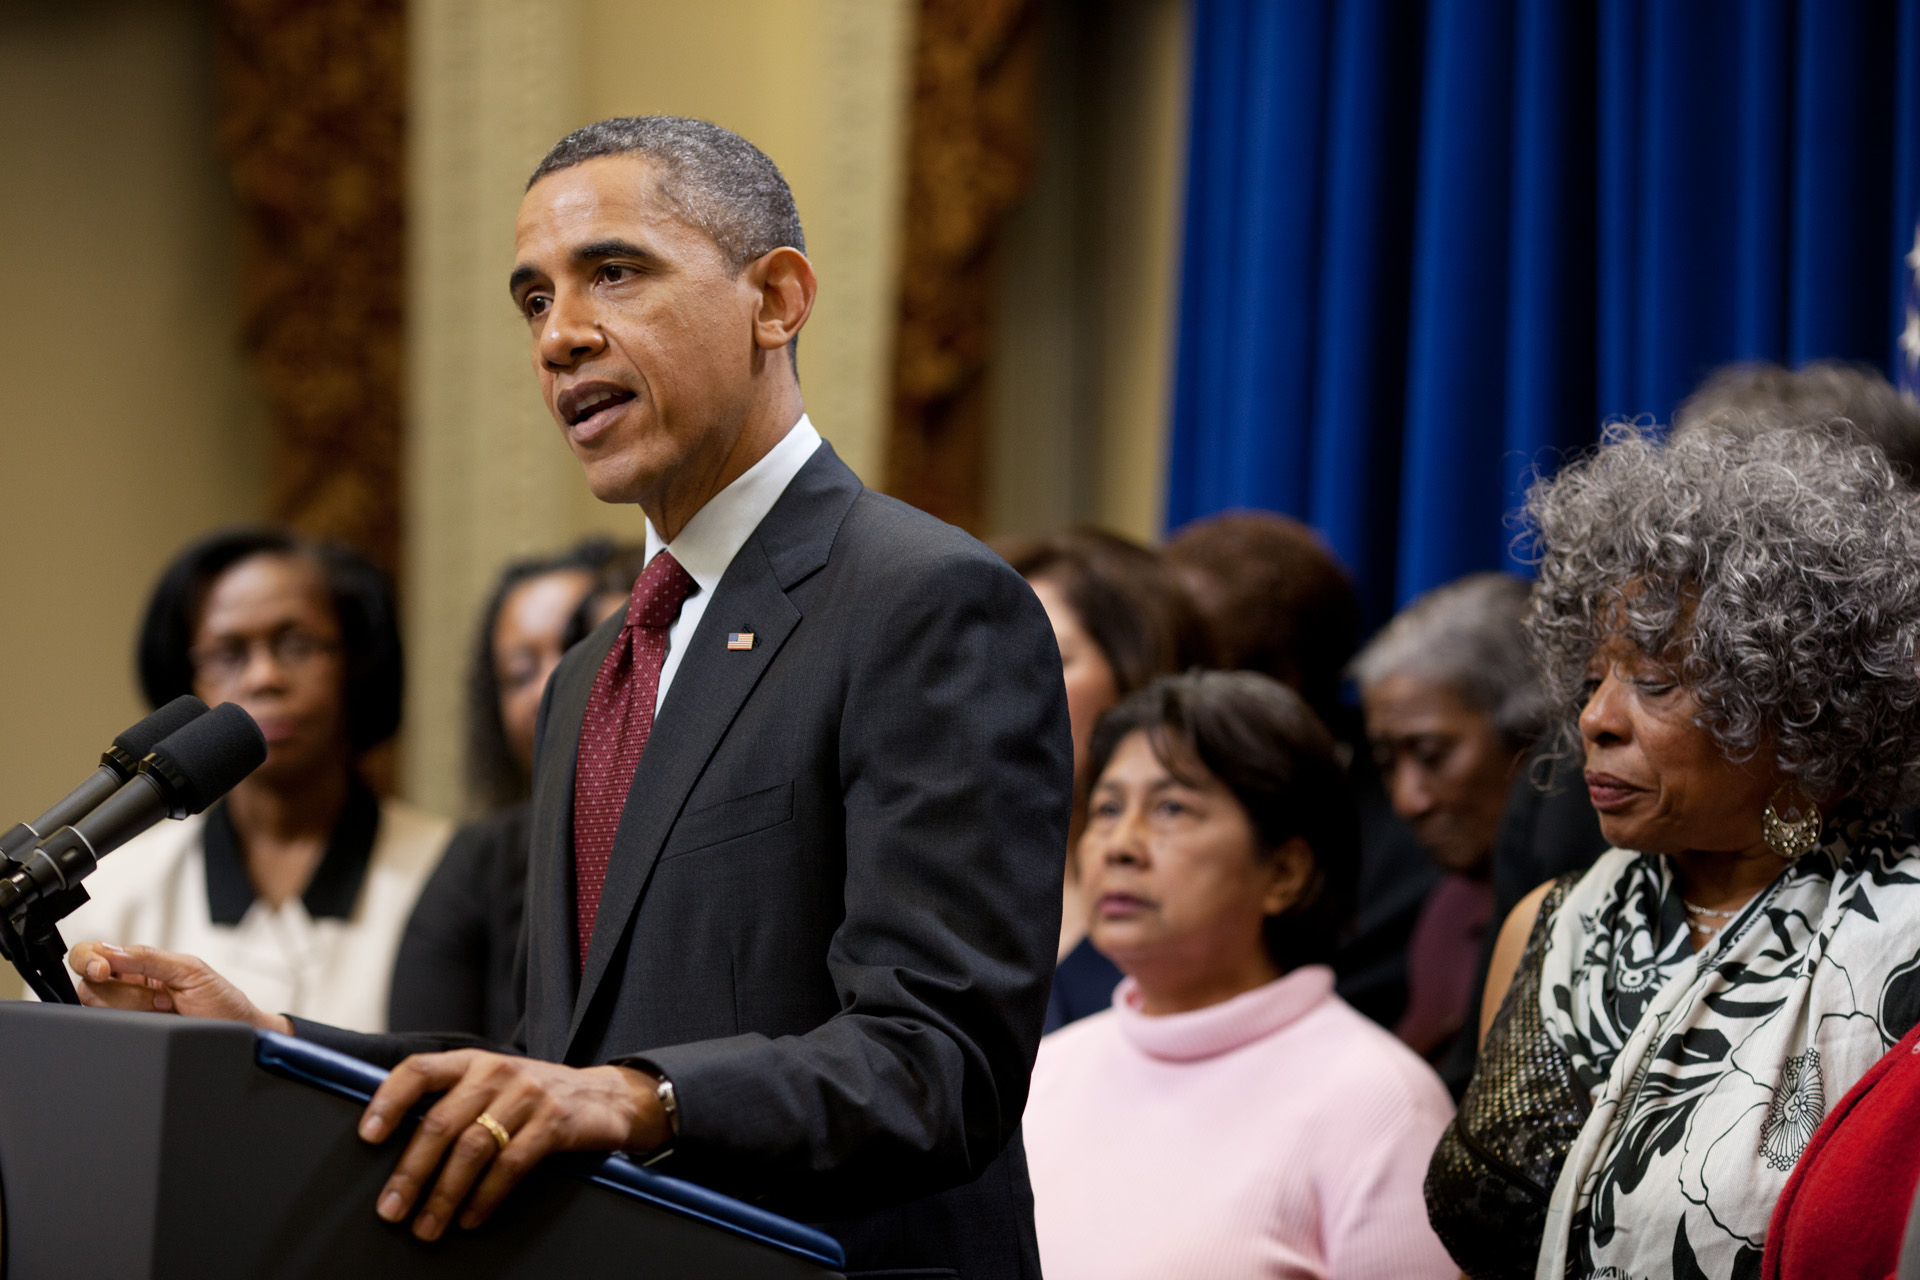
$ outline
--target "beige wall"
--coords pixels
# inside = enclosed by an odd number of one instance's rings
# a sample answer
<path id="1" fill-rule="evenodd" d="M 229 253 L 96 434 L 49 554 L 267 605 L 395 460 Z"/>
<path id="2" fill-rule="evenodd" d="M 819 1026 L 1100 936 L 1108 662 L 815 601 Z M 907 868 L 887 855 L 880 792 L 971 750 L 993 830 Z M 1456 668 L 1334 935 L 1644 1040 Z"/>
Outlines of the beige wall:
<path id="1" fill-rule="evenodd" d="M 810 416 L 845 460 L 871 484 L 882 471 L 912 27 L 909 0 L 605 0 L 586 0 L 591 31 L 588 118 L 667 112 L 709 119 L 745 135 L 775 159 L 792 186 L 822 285 L 802 343 L 800 368 Z"/>
<path id="2" fill-rule="evenodd" d="M 638 538 L 640 513 L 595 503 L 538 399 L 522 328 L 505 299 L 513 215 L 526 174 L 549 144 L 570 128 L 610 115 L 662 112 L 710 118 L 756 141 L 782 168 L 794 189 L 823 286 L 802 345 L 801 376 L 811 415 L 842 456 L 871 482 L 880 473 L 910 31 L 906 0 L 417 0 L 411 10 L 413 116 L 407 618 L 411 660 L 404 787 L 416 800 L 449 813 L 462 809 L 459 768 L 463 666 L 477 609 L 502 561 L 598 531 Z"/>
<path id="3" fill-rule="evenodd" d="M 1186 90 L 1186 0 L 1049 0 L 1041 159 L 1035 188 L 1009 221 L 999 252 L 993 353 L 988 521 L 992 533 L 1039 534 L 1077 523 L 1093 523 L 1151 542 L 1162 534 L 1166 435 L 1169 422 Z"/>
<path id="4" fill-rule="evenodd" d="M 1188 0 L 1118 0 L 1104 76 L 1097 83 L 1097 100 L 1104 120 L 1096 203 L 1107 250 L 1093 292 L 1100 315 L 1101 356 L 1096 377 L 1100 441 L 1091 458 L 1094 492 L 1090 520 L 1148 541 L 1163 535 L 1167 441 L 1170 428 L 1189 79 Z"/>
<path id="5" fill-rule="evenodd" d="M 0 826 L 32 816 L 88 772 L 111 737 L 145 711 L 131 670 L 134 633 L 146 593 L 166 560 L 197 532 L 262 514 L 264 413 L 235 350 L 233 210 L 211 145 L 211 37 L 203 6 L 181 0 L 88 0 L 71 4 L 0 5 L 0 277 L 10 282 L 10 304 L 0 308 L 0 473 L 8 487 L 0 508 L 0 709 Z"/>

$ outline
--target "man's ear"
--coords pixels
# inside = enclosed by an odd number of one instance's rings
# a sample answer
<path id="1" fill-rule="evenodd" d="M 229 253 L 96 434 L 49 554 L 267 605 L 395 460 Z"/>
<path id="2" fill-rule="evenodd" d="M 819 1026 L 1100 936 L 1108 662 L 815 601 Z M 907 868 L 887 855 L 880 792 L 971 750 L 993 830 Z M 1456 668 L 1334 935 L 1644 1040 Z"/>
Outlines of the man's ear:
<path id="1" fill-rule="evenodd" d="M 1307 892 L 1314 878 L 1315 862 L 1311 848 L 1303 837 L 1296 836 L 1289 839 L 1269 856 L 1270 879 L 1262 898 L 1263 914 L 1270 916 L 1279 915 L 1294 906 Z"/>
<path id="2" fill-rule="evenodd" d="M 785 346 L 795 338 L 809 317 L 817 291 L 817 279 L 809 260 L 796 249 L 781 247 L 766 254 L 746 267 L 747 280 L 757 291 L 760 301 L 754 320 L 754 340 L 761 349 L 776 350 Z"/>

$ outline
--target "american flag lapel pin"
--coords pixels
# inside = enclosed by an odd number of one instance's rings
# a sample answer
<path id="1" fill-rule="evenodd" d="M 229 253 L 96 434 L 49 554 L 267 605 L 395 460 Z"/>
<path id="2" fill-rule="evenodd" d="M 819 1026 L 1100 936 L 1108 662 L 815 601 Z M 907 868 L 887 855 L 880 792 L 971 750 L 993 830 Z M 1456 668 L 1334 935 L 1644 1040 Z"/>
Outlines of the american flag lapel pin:
<path id="1" fill-rule="evenodd" d="M 729 632 L 726 646 L 729 651 L 744 651 L 751 650 L 755 643 L 755 634 L 750 631 Z"/>

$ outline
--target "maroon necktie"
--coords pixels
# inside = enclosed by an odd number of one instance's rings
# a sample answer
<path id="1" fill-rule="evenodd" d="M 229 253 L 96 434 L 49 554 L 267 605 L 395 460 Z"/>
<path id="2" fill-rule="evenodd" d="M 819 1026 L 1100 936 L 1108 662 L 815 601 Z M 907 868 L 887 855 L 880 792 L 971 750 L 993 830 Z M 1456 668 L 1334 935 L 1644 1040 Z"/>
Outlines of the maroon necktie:
<path id="1" fill-rule="evenodd" d="M 582 724 L 575 775 L 573 836 L 578 962 L 584 968 L 618 825 L 635 773 L 652 728 L 658 687 L 670 629 L 697 584 L 671 554 L 663 550 L 654 557 L 635 583 L 624 626 L 609 651 L 592 687 Z"/>

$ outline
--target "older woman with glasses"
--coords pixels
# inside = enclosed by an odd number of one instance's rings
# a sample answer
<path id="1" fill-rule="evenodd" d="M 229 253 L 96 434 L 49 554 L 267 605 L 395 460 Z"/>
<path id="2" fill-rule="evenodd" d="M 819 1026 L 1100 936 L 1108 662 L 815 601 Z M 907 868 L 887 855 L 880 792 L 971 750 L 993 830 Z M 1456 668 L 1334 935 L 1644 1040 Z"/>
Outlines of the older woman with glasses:
<path id="1" fill-rule="evenodd" d="M 1528 500 L 1542 559 L 1530 629 L 1552 698 L 1576 733 L 1588 788 L 1611 848 L 1589 871 L 1545 884 L 1517 907 L 1498 940 L 1484 1008 L 1496 1011 L 1475 1076 L 1428 1172 L 1432 1222 L 1469 1276 L 1724 1280 L 1758 1274 L 1773 1207 L 1823 1115 L 1920 1016 L 1920 852 L 1899 835 L 1890 811 L 1920 795 L 1920 499 L 1898 481 L 1879 449 L 1790 425 L 1741 429 L 1696 425 L 1666 441 L 1634 427 L 1613 430 L 1596 454 L 1537 486 Z"/>
<path id="2" fill-rule="evenodd" d="M 142 690 L 156 706 L 189 691 L 209 703 L 236 702 L 257 720 L 269 746 L 265 763 L 206 814 L 156 828 L 122 848 L 86 881 L 92 900 L 64 922 L 68 939 L 104 938 L 202 955 L 260 1006 L 367 1031 L 385 1030 L 389 982 L 402 929 L 450 834 L 450 824 L 392 800 L 378 800 L 360 773 L 363 754 L 392 736 L 400 718 L 402 657 L 391 591 L 382 573 L 355 552 L 272 529 L 220 532 L 188 548 L 164 573 L 148 606 L 138 649 Z"/>

